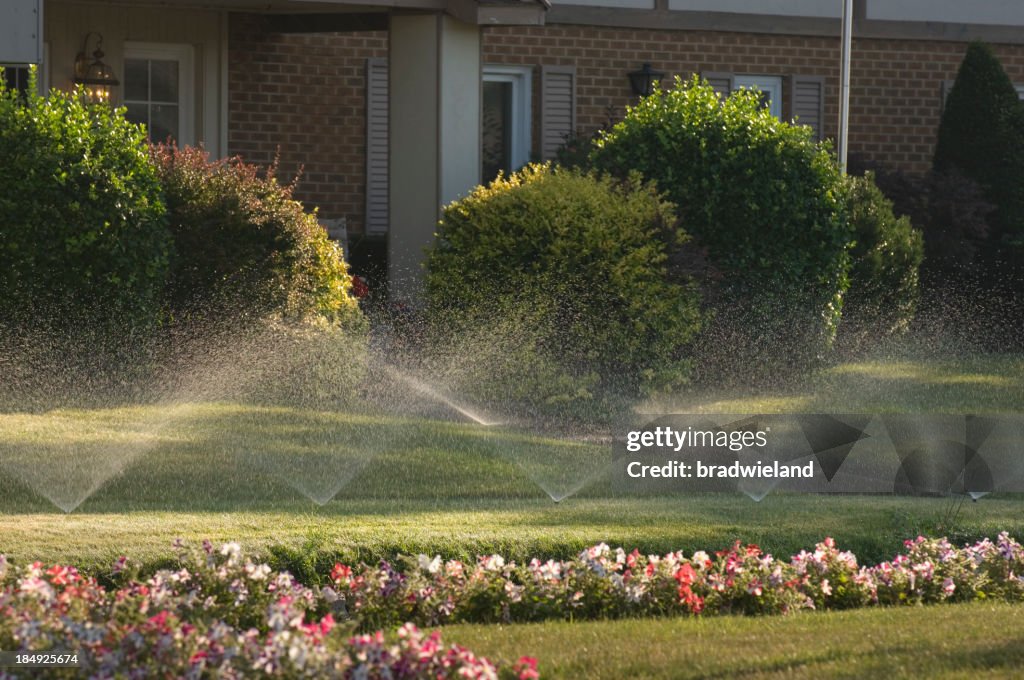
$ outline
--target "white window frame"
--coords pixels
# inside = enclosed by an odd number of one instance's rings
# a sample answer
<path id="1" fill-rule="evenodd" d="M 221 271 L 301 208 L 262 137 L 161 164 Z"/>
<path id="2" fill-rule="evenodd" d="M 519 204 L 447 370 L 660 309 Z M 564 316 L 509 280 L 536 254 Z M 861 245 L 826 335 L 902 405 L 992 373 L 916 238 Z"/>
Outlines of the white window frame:
<path id="1" fill-rule="evenodd" d="M 736 74 L 733 78 L 733 90 L 741 88 L 752 90 L 758 90 L 769 96 L 769 112 L 777 118 L 782 119 L 783 77 L 779 76 Z"/>
<path id="2" fill-rule="evenodd" d="M 1020 100 L 1024 101 L 1024 84 L 1016 84 L 1015 82 L 1014 86 L 1017 92 L 1018 96 Z"/>
<path id="3" fill-rule="evenodd" d="M 513 66 L 485 64 L 482 69 L 482 81 L 489 82 L 510 83 L 512 87 L 512 126 L 510 138 L 510 163 L 514 172 L 530 162 L 532 142 L 532 124 L 531 120 L 532 108 L 531 98 L 533 66 Z"/>
<path id="4" fill-rule="evenodd" d="M 40 96 L 46 96 L 49 91 L 49 55 L 50 49 L 49 42 L 44 42 L 42 48 L 42 61 L 37 64 L 15 63 L 0 63 L 0 67 L 5 68 L 27 68 L 33 65 L 37 65 L 37 91 Z"/>
<path id="5" fill-rule="evenodd" d="M 195 141 L 195 72 L 194 49 L 191 44 L 134 42 L 125 41 L 124 46 L 124 60 L 137 59 L 178 61 L 179 120 L 177 146 L 193 145 Z M 122 94 L 127 90 L 122 85 Z"/>

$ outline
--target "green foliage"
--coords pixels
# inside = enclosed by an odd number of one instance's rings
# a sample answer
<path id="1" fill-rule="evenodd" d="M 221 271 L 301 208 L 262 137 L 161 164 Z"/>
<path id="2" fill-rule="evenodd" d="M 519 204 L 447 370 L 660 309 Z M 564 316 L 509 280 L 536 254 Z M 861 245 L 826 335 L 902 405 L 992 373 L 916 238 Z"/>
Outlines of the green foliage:
<path id="1" fill-rule="evenodd" d="M 674 88 L 643 99 L 622 120 L 597 140 L 592 158 L 597 167 L 620 176 L 635 170 L 656 183 L 677 206 L 683 224 L 707 250 L 712 263 L 722 274 L 722 288 L 715 296 L 718 314 L 715 326 L 743 335 L 742 348 L 752 349 L 755 337 L 767 354 L 798 361 L 818 354 L 831 343 L 841 312 L 842 299 L 847 283 L 849 230 L 838 193 L 839 172 L 827 148 L 813 141 L 810 129 L 781 122 L 761 106 L 759 94 L 741 90 L 723 101 L 708 84 L 696 77 L 686 83 L 677 77 Z"/>
<path id="2" fill-rule="evenodd" d="M 933 165 L 937 171 L 946 172 L 957 169 L 981 185 L 987 198 L 997 209 L 988 219 L 994 228 L 993 237 L 998 240 L 1024 245 L 1024 171 L 1024 108 L 1010 79 L 990 47 L 980 42 L 970 44 L 948 97 L 940 124 Z"/>
<path id="3" fill-rule="evenodd" d="M 366 364 L 367 323 L 351 290 L 351 280 L 339 246 L 330 239 L 315 217 L 292 197 L 293 186 L 278 184 L 272 168 L 262 175 L 256 167 L 235 159 L 211 161 L 203 150 L 159 145 L 152 150 L 164 189 L 174 246 L 168 290 L 169 306 L 176 321 L 198 318 L 205 332 L 218 323 L 225 325 L 227 342 L 245 355 L 238 360 L 252 379 L 245 391 L 260 401 L 294 405 L 337 405 L 353 398 Z M 244 339 L 238 332 L 247 329 Z"/>
<path id="4" fill-rule="evenodd" d="M 152 150 L 166 198 L 169 224 L 175 244 L 168 291 L 171 308 L 178 313 L 197 303 L 244 306 L 246 311 L 262 313 L 273 312 L 294 319 L 322 318 L 331 321 L 355 321 L 361 318 L 356 300 L 351 294 L 351 279 L 337 243 L 331 241 L 313 214 L 305 212 L 302 204 L 292 198 L 293 186 L 278 184 L 272 168 L 262 176 L 257 167 L 235 159 L 211 161 L 201 149 L 158 146 Z"/>
<path id="5" fill-rule="evenodd" d="M 889 336 L 906 331 L 915 313 L 918 300 L 919 269 L 924 255 L 923 233 L 915 228 L 907 217 L 894 215 L 892 202 L 888 200 L 875 183 L 873 173 L 860 177 L 848 176 L 846 185 L 849 219 L 854 231 L 855 242 L 851 252 L 850 286 L 844 305 L 844 315 L 840 333 L 846 339 L 858 341 Z"/>
<path id="6" fill-rule="evenodd" d="M 82 94 L 53 91 L 45 98 L 36 94 L 34 78 L 23 98 L 0 83 L 0 265 L 0 318 L 18 325 L 41 325 L 59 332 L 86 324 L 93 328 L 116 322 L 118 328 L 151 326 L 158 320 L 170 245 L 158 179 L 147 152 L 144 131 L 107 106 L 88 104 Z"/>
<path id="7" fill-rule="evenodd" d="M 700 324 L 696 293 L 685 277 L 669 274 L 668 254 L 687 239 L 678 227 L 670 205 L 661 200 L 653 187 L 634 176 L 621 183 L 574 170 L 535 165 L 472 192 L 469 196 L 447 206 L 428 260 L 427 297 L 431 316 L 461 345 L 460 353 L 470 361 L 469 345 L 476 345 L 491 379 L 474 381 L 479 389 L 492 385 L 492 397 L 550 407 L 593 402 L 597 393 L 631 394 L 671 389 L 687 380 L 688 364 L 684 349 Z"/>

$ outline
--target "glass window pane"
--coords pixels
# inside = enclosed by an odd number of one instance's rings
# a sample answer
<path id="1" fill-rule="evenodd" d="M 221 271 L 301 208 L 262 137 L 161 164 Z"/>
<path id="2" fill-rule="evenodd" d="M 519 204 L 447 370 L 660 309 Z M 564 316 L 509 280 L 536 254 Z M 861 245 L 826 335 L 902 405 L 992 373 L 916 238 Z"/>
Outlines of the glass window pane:
<path id="1" fill-rule="evenodd" d="M 148 61 L 140 59 L 125 59 L 124 93 L 124 99 L 130 101 L 146 101 L 149 99 L 148 92 L 149 85 L 148 80 Z"/>
<path id="2" fill-rule="evenodd" d="M 508 172 L 511 168 L 512 84 L 507 82 L 485 82 L 483 84 L 482 158 L 482 181 L 488 182 L 494 179 L 500 171 Z"/>
<path id="3" fill-rule="evenodd" d="M 137 103 L 126 104 L 126 119 L 133 123 L 148 125 L 148 105 Z"/>
<path id="4" fill-rule="evenodd" d="M 166 142 L 168 138 L 177 139 L 178 135 L 179 107 L 176 105 L 169 105 L 153 104 L 151 107 L 151 122 L 150 139 L 154 142 Z"/>
<path id="5" fill-rule="evenodd" d="M 150 62 L 152 83 L 151 100 L 161 102 L 178 102 L 178 61 L 160 60 L 154 60 Z"/>

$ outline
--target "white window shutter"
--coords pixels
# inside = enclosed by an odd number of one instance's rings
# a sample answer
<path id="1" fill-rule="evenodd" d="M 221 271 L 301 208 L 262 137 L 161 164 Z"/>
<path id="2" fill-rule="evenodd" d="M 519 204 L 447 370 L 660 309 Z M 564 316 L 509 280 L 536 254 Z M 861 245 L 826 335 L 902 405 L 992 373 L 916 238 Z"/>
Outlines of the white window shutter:
<path id="1" fill-rule="evenodd" d="M 797 124 L 809 126 L 814 130 L 815 138 L 820 141 L 823 137 L 825 82 L 824 77 L 816 76 L 801 76 L 793 75 L 790 81 L 790 108 L 791 114 Z"/>
<path id="2" fill-rule="evenodd" d="M 711 87 L 724 99 L 731 95 L 733 88 L 733 74 L 720 72 L 702 72 L 701 77 L 708 82 Z"/>
<path id="3" fill-rule="evenodd" d="M 389 163 L 388 132 L 389 105 L 388 66 L 387 60 L 382 58 L 369 58 L 366 63 L 366 202 L 365 233 L 375 235 L 387 234 L 389 227 Z"/>
<path id="4" fill-rule="evenodd" d="M 575 131 L 576 123 L 576 92 L 575 83 L 576 75 L 574 66 L 542 66 L 541 74 L 541 156 L 544 161 L 555 159 L 558 150 Z"/>

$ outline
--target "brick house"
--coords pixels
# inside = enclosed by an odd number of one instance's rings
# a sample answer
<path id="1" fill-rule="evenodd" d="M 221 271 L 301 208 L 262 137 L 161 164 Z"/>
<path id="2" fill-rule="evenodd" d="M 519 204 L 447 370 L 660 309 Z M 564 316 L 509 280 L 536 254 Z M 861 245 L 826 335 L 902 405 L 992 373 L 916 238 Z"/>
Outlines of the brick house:
<path id="1" fill-rule="evenodd" d="M 130 116 L 149 125 L 154 137 L 172 136 L 181 143 L 203 143 L 214 155 L 239 155 L 251 162 L 268 163 L 278 156 L 284 178 L 303 168 L 299 195 L 329 226 L 343 222 L 355 269 L 370 269 L 372 284 L 385 278 L 373 265 L 388 261 L 387 277 L 398 296 L 415 295 L 422 249 L 430 243 L 439 207 L 501 169 L 513 169 L 532 159 L 549 159 L 570 132 L 590 133 L 636 100 L 628 76 L 646 63 L 669 78 L 700 73 L 722 92 L 744 86 L 760 88 L 775 115 L 811 125 L 822 139 L 835 137 L 838 115 L 841 0 L 539 0 L 174 0 L 127 2 L 96 0 L 0 0 L 0 64 L 42 63 L 42 87 L 71 88 L 78 53 L 91 54 L 102 39 L 103 58 L 119 81 L 110 99 L 127 107 Z M 970 39 L 987 40 L 1024 93 L 1024 4 L 1013 0 L 855 0 L 849 151 L 883 165 L 919 172 L 929 167 L 944 96 Z M 8 69 L 8 80 L 24 80 L 24 70 Z"/>

